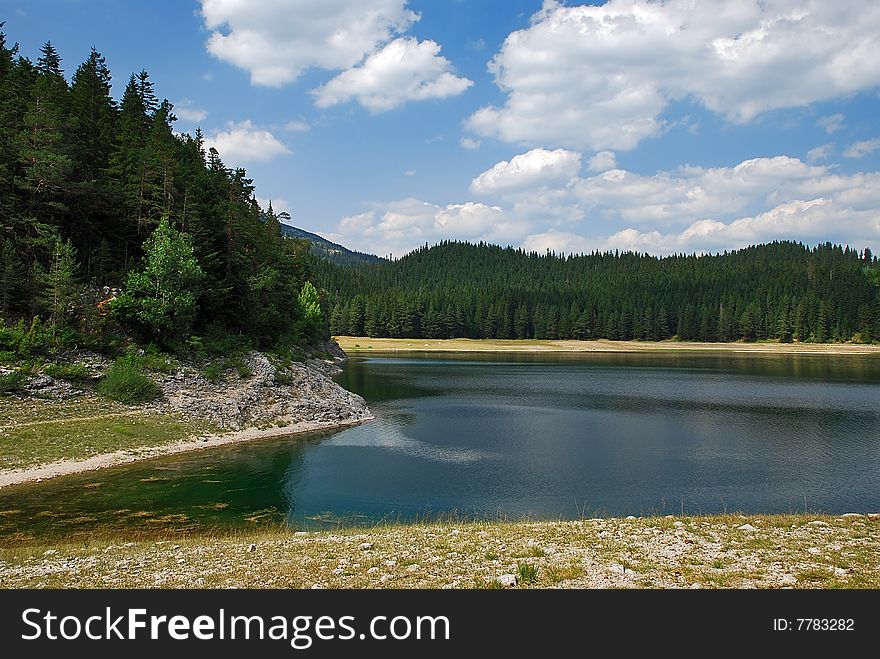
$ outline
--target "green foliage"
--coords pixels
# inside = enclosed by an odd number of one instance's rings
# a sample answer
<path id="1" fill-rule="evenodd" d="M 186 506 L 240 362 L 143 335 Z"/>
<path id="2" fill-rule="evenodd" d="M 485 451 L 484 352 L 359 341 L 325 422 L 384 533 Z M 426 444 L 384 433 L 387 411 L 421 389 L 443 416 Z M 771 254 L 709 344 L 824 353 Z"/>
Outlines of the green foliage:
<path id="1" fill-rule="evenodd" d="M 317 263 L 315 281 L 335 295 L 328 328 L 333 335 L 409 338 L 580 339 L 734 341 L 849 341 L 857 334 L 864 340 L 877 340 L 880 334 L 880 288 L 871 283 L 878 264 L 868 249 L 861 254 L 847 247 L 825 244 L 812 248 L 789 242 L 772 243 L 718 255 L 679 255 L 663 258 L 631 253 L 600 253 L 569 257 L 484 245 L 450 242 L 416 251 L 397 261 L 356 267 L 338 267 L 328 263 Z"/>
<path id="2" fill-rule="evenodd" d="M 20 390 L 25 380 L 25 373 L 20 370 L 14 370 L 6 374 L 0 374 L 0 393 L 12 393 Z"/>
<path id="3" fill-rule="evenodd" d="M 121 357 L 116 360 L 112 366 L 98 384 L 98 391 L 105 396 L 113 400 L 126 404 L 138 404 L 152 401 L 161 396 L 161 390 L 154 380 L 145 375 L 141 366 L 132 357 Z"/>
<path id="4" fill-rule="evenodd" d="M 167 218 L 163 218 L 156 229 L 145 244 L 145 261 L 143 270 L 130 273 L 124 292 L 112 302 L 111 306 L 115 314 L 123 321 L 140 323 L 151 337 L 167 345 L 188 335 L 196 316 L 199 290 L 204 274 L 194 255 L 190 236 L 173 228 Z"/>
<path id="5" fill-rule="evenodd" d="M 517 570 L 518 582 L 526 584 L 533 584 L 537 582 L 539 569 L 534 564 L 522 562 L 518 564 Z"/>
<path id="6" fill-rule="evenodd" d="M 49 323 L 54 327 L 62 327 L 66 326 L 75 310 L 79 292 L 79 288 L 76 283 L 77 262 L 75 248 L 69 240 L 67 241 L 56 241 L 51 258 L 49 271 L 45 281 L 45 288 L 43 292 L 43 303 L 49 312 Z"/>
<path id="7" fill-rule="evenodd" d="M 59 53 L 51 44 L 45 44 L 36 63 L 19 56 L 0 31 L 0 312 L 6 322 L 40 316 L 50 329 L 54 345 L 114 347 L 135 333 L 165 348 L 186 351 L 191 335 L 230 334 L 253 346 L 294 345 L 306 341 L 298 297 L 315 261 L 306 242 L 282 237 L 275 211 L 262 212 L 254 197 L 254 186 L 244 170 L 226 167 L 215 149 L 206 150 L 200 130 L 191 135 L 175 134 L 173 105 L 159 97 L 147 71 L 132 75 L 118 105 L 111 95 L 111 75 L 103 55 L 94 49 L 66 82 Z M 124 288 L 109 317 L 99 303 L 111 295 L 97 287 Z"/>
<path id="8" fill-rule="evenodd" d="M 66 380 L 75 383 L 82 383 L 88 380 L 90 376 L 88 371 L 82 364 L 52 363 L 43 368 L 43 373 L 54 378 Z"/>

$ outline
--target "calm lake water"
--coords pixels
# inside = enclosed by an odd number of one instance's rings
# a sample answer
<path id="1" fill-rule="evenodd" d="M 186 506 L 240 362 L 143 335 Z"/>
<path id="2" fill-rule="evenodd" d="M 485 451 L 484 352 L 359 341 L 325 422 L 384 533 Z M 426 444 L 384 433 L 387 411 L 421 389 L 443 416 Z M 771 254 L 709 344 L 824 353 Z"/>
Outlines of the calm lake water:
<path id="1" fill-rule="evenodd" d="M 18 537 L 48 534 L 84 536 L 104 527 L 166 530 L 288 522 L 294 526 L 312 528 L 453 514 L 470 518 L 570 518 L 591 515 L 822 511 L 831 513 L 880 511 L 880 359 L 873 357 L 828 357 L 714 354 L 585 354 L 496 356 L 463 355 L 353 358 L 338 381 L 367 399 L 377 419 L 362 426 L 305 438 L 281 438 L 152 461 L 0 491 L 0 536 L 8 542 Z"/>

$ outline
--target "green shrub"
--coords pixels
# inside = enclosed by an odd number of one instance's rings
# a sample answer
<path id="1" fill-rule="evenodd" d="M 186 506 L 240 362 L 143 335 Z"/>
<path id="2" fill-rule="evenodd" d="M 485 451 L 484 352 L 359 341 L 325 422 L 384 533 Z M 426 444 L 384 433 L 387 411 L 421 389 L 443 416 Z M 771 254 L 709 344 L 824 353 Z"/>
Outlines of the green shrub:
<path id="1" fill-rule="evenodd" d="M 538 567 L 529 563 L 519 563 L 517 571 L 520 583 L 531 584 L 536 583 L 538 576 Z"/>
<path id="2" fill-rule="evenodd" d="M 127 404 L 135 404 L 149 402 L 159 397 L 162 392 L 158 385 L 150 378 L 144 374 L 141 366 L 130 358 L 124 357 L 116 360 L 113 365 L 98 384 L 98 391 L 110 399 Z"/>
<path id="3" fill-rule="evenodd" d="M 48 365 L 43 369 L 43 373 L 53 378 L 66 380 L 72 382 L 83 382 L 89 379 L 89 372 L 82 364 L 72 364 L 54 363 Z"/>
<path id="4" fill-rule="evenodd" d="M 0 393 L 9 393 L 17 391 L 21 389 L 25 379 L 25 374 L 20 370 L 15 370 L 6 374 L 0 375 Z"/>
<path id="5" fill-rule="evenodd" d="M 208 380 L 216 384 L 221 379 L 223 371 L 223 366 L 218 362 L 213 362 L 203 369 L 203 376 Z"/>

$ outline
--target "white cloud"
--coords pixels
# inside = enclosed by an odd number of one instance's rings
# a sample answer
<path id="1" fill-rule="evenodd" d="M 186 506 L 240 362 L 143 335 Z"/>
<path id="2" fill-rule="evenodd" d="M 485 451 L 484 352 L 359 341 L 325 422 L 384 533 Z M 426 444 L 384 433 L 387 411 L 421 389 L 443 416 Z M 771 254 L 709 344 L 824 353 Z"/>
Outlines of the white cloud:
<path id="1" fill-rule="evenodd" d="M 880 82 L 880 4 L 870 0 L 854 0 L 843 5 L 816 0 L 721 0 L 705 3 L 688 0 L 612 0 L 600 6 L 566 6 L 547 0 L 528 28 L 511 33 L 489 65 L 498 86 L 507 96 L 502 107 L 486 106 L 471 116 L 467 126 L 476 133 L 522 144 L 597 150 L 632 150 L 641 140 L 660 134 L 665 128 L 664 111 L 674 101 L 691 100 L 735 123 L 746 123 L 768 110 L 801 106 L 876 87 Z"/>
<path id="2" fill-rule="evenodd" d="M 552 230 L 544 233 L 534 234 L 527 237 L 523 242 L 522 246 L 526 251 L 535 252 L 542 254 L 548 251 L 558 254 L 572 254 L 587 253 L 595 249 L 595 244 L 588 239 L 574 233 Z"/>
<path id="3" fill-rule="evenodd" d="M 280 86 L 294 81 L 307 69 L 313 67 L 330 70 L 350 68 L 419 19 L 418 15 L 406 8 L 406 0 L 201 0 L 203 19 L 211 32 L 207 45 L 208 51 L 215 56 L 249 72 L 253 85 Z"/>
<path id="4" fill-rule="evenodd" d="M 610 151 L 602 151 L 595 154 L 588 162 L 588 170 L 595 172 L 604 172 L 616 169 L 617 165 L 616 157 L 614 153 Z"/>
<path id="5" fill-rule="evenodd" d="M 808 162 L 815 163 L 828 158 L 833 152 L 834 148 L 834 144 L 830 143 L 826 143 L 809 150 L 806 155 Z"/>
<path id="6" fill-rule="evenodd" d="M 473 179 L 470 188 L 473 193 L 485 195 L 510 190 L 520 191 L 546 185 L 564 183 L 577 175 L 581 167 L 581 154 L 561 149 L 550 151 L 540 147 L 514 157 L 509 161 L 502 161 Z"/>
<path id="7" fill-rule="evenodd" d="M 266 162 L 285 155 L 289 155 L 291 151 L 270 132 L 254 126 L 249 119 L 238 123 L 228 122 L 226 129 L 206 137 L 206 144 L 217 149 L 223 161 L 228 165 L 240 165 L 257 162 Z"/>
<path id="8" fill-rule="evenodd" d="M 844 115 L 840 113 L 821 117 L 816 120 L 816 126 L 824 129 L 829 135 L 843 128 Z"/>
<path id="9" fill-rule="evenodd" d="M 330 235 L 337 237 L 347 246 L 363 251 L 377 254 L 401 256 L 426 243 L 432 244 L 444 239 L 487 240 L 505 242 L 525 236 L 523 226 L 510 222 L 500 207 L 471 202 L 441 206 L 412 198 L 377 205 L 367 212 L 342 218 L 336 232 Z"/>
<path id="10" fill-rule="evenodd" d="M 416 176 L 417 172 L 416 170 L 407 170 L 403 173 L 404 177 L 411 177 Z"/>
<path id="11" fill-rule="evenodd" d="M 480 140 L 467 137 L 462 137 L 460 141 L 460 145 L 465 149 L 470 150 L 475 150 L 480 148 L 481 144 Z"/>
<path id="12" fill-rule="evenodd" d="M 849 146 L 843 153 L 844 156 L 848 158 L 861 158 L 869 155 L 878 149 L 880 149 L 880 138 L 876 138 L 874 139 L 857 142 Z"/>
<path id="13" fill-rule="evenodd" d="M 551 179 L 538 186 L 528 177 L 506 176 L 511 165 L 505 160 L 475 179 L 474 190 L 488 191 L 490 198 L 506 209 L 506 222 L 515 222 L 526 231 L 522 246 L 537 251 L 575 252 L 612 249 L 632 249 L 666 254 L 681 251 L 712 251 L 737 248 L 753 243 L 781 239 L 842 242 L 859 247 L 880 245 L 880 172 L 864 172 L 841 176 L 834 167 L 811 165 L 789 156 L 749 159 L 734 166 L 710 168 L 686 166 L 671 172 L 659 172 L 649 177 L 618 168 L 585 177 Z"/>
<path id="14" fill-rule="evenodd" d="M 390 110 L 410 101 L 447 98 L 462 93 L 474 83 L 470 80 L 454 75 L 450 61 L 440 55 L 440 46 L 433 41 L 418 41 L 413 37 L 397 38 L 377 52 L 372 54 L 360 65 L 343 72 L 313 92 L 318 107 L 324 108 L 354 100 L 372 112 L 378 112 Z"/>
<path id="15" fill-rule="evenodd" d="M 288 132 L 307 132 L 311 129 L 311 125 L 307 121 L 301 120 L 291 120 L 284 125 L 284 130 Z"/>
<path id="16" fill-rule="evenodd" d="M 858 211 L 842 206 L 827 198 L 817 198 L 811 200 L 786 202 L 758 215 L 743 217 L 726 223 L 709 219 L 695 222 L 679 233 L 664 234 L 658 231 L 640 232 L 634 229 L 622 230 L 603 240 L 591 243 L 591 247 L 606 250 L 615 249 L 648 252 L 658 254 L 714 252 L 745 247 L 753 244 L 771 241 L 796 239 L 810 243 L 828 241 L 845 242 L 855 246 L 877 246 L 880 242 L 880 214 L 876 209 L 869 211 Z"/>
<path id="17" fill-rule="evenodd" d="M 181 120 L 192 123 L 198 123 L 203 121 L 209 114 L 207 111 L 196 106 L 192 100 L 188 99 L 182 99 L 174 105 L 174 114 Z"/>

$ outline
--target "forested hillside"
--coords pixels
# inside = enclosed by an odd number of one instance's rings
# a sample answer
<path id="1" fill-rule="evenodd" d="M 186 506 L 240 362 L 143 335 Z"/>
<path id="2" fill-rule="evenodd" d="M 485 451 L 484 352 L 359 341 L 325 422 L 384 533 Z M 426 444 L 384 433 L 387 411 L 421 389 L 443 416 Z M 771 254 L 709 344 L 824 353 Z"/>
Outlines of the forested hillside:
<path id="1" fill-rule="evenodd" d="M 172 104 L 160 98 L 146 70 L 130 76 L 118 101 L 111 93 L 111 74 L 102 55 L 95 50 L 66 77 L 60 54 L 47 42 L 35 63 L 20 55 L 0 34 L 0 353 L 25 354 L 62 348 L 119 346 L 134 340 L 176 350 L 196 349 L 211 341 L 222 347 L 230 336 L 259 347 L 308 344 L 326 333 L 317 291 L 309 282 L 313 259 L 307 242 L 283 238 L 278 219 L 270 209 L 263 213 L 255 200 L 253 184 L 243 169 L 226 167 L 215 149 L 206 150 L 201 133 L 180 136 L 171 130 L 175 120 Z"/>
<path id="2" fill-rule="evenodd" d="M 334 301 L 330 321 L 331 334 L 380 337 L 435 338 L 456 337 L 499 338 L 665 340 L 674 337 L 683 340 L 718 341 L 775 339 L 782 341 L 874 341 L 880 338 L 880 288 L 877 284 L 877 260 L 867 248 L 862 252 L 828 244 L 812 248 L 789 242 L 767 244 L 721 255 L 656 257 L 629 253 L 601 253 L 570 257 L 531 253 L 493 246 L 451 242 L 418 250 L 395 262 L 344 269 L 326 263 L 318 266 L 318 279 Z"/>

